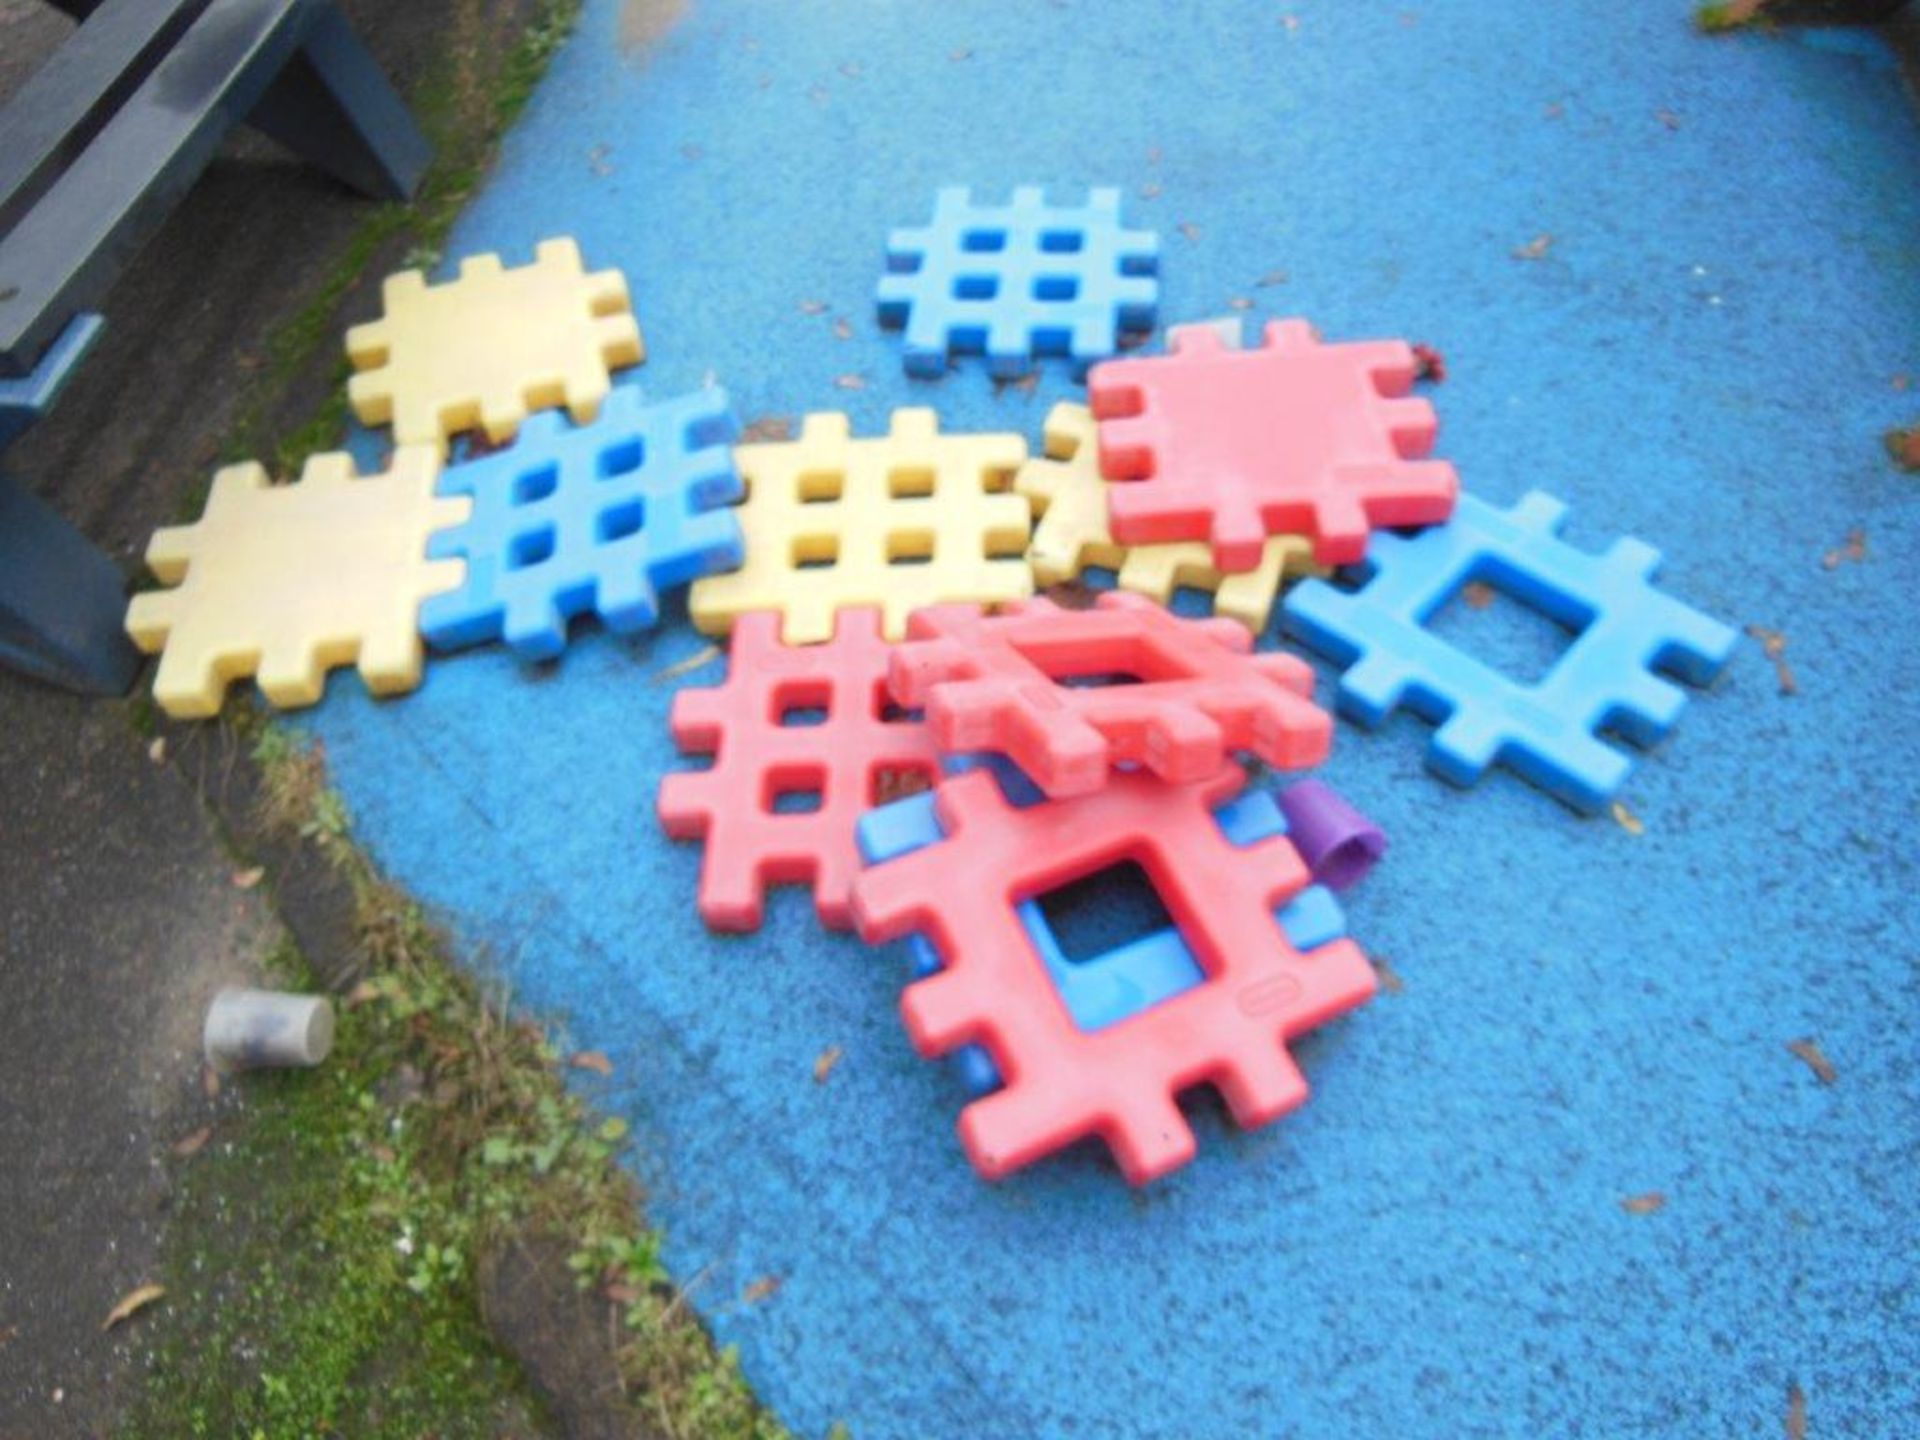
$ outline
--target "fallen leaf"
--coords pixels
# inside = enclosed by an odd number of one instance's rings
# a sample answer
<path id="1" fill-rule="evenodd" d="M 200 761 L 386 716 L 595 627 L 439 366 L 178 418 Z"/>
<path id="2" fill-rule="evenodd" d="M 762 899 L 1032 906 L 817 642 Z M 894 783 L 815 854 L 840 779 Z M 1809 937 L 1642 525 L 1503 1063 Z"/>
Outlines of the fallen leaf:
<path id="1" fill-rule="evenodd" d="M 657 672 L 653 678 L 656 683 L 673 679 L 704 666 L 722 653 L 718 645 L 708 644 L 689 656 Z"/>
<path id="2" fill-rule="evenodd" d="M 740 438 L 743 443 L 770 442 L 781 442 L 791 439 L 794 432 L 792 417 L 775 415 L 759 417 L 747 425 L 743 430 Z"/>
<path id="3" fill-rule="evenodd" d="M 0 1350 L 4 1350 L 19 1334 L 18 1326 L 9 1325 L 4 1327 L 0 1327 Z"/>
<path id="4" fill-rule="evenodd" d="M 824 1083 L 829 1077 L 842 1058 L 843 1052 L 840 1046 L 830 1045 L 817 1057 L 813 1067 L 813 1078 L 816 1083 Z"/>
<path id="5" fill-rule="evenodd" d="M 1255 282 L 1256 288 L 1267 288 L 1286 283 L 1289 279 L 1289 273 L 1285 270 L 1277 269 L 1266 272 Z"/>
<path id="6" fill-rule="evenodd" d="M 1807 1065 L 1821 1085 L 1833 1085 L 1837 1079 L 1837 1071 L 1813 1037 L 1805 1037 L 1788 1043 L 1786 1047 L 1790 1052 Z"/>
<path id="7" fill-rule="evenodd" d="M 623 1282 L 614 1282 L 603 1287 L 602 1293 L 605 1298 L 617 1304 L 630 1306 L 638 1302 L 644 1293 L 639 1287 Z"/>
<path id="8" fill-rule="evenodd" d="M 127 1293 L 110 1311 L 101 1327 L 102 1331 L 110 1330 L 161 1299 L 166 1293 L 164 1286 L 156 1284 L 145 1284 Z"/>
<path id="9" fill-rule="evenodd" d="M 1668 108 L 1662 108 L 1655 111 L 1655 118 L 1663 125 L 1670 130 L 1679 130 L 1681 121 L 1678 114 Z"/>
<path id="10" fill-rule="evenodd" d="M 255 889 L 264 878 L 265 872 L 264 867 L 254 867 L 236 872 L 231 877 L 231 883 L 234 888 L 245 891 Z"/>
<path id="11" fill-rule="evenodd" d="M 1806 1440 L 1808 1432 L 1807 1400 L 1804 1392 L 1797 1383 L 1789 1383 L 1787 1409 L 1783 1421 L 1783 1431 L 1788 1440 Z"/>
<path id="12" fill-rule="evenodd" d="M 1616 800 L 1611 807 L 1612 818 L 1630 835 L 1637 836 L 1644 834 L 1645 825 L 1623 802 Z"/>
<path id="13" fill-rule="evenodd" d="M 1462 587 L 1461 598 L 1471 609 L 1482 610 L 1489 608 L 1494 602 L 1497 593 L 1492 585 L 1479 581 L 1469 581 Z"/>
<path id="14" fill-rule="evenodd" d="M 1029 371 L 1026 375 L 1014 377 L 994 377 L 993 384 L 996 396 L 1004 393 L 1010 390 L 1029 395 L 1035 392 L 1039 377 L 1037 371 Z"/>
<path id="15" fill-rule="evenodd" d="M 1059 608 L 1076 611 L 1092 610 L 1097 600 L 1097 593 L 1080 580 L 1070 580 L 1049 585 L 1041 593 Z"/>
<path id="16" fill-rule="evenodd" d="M 1889 430 L 1883 439 L 1889 454 L 1900 467 L 1909 471 L 1920 471 L 1920 425 Z"/>
<path id="17" fill-rule="evenodd" d="M 1444 356 L 1435 346 L 1423 343 L 1415 343 L 1410 347 L 1416 362 L 1417 378 L 1427 380 L 1437 384 L 1445 381 L 1447 372 Z"/>
<path id="18" fill-rule="evenodd" d="M 799 302 L 799 308 L 802 313 L 810 316 L 822 314 L 829 308 L 827 302 L 815 299 L 806 299 Z"/>
<path id="19" fill-rule="evenodd" d="M 173 1156 L 183 1158 L 189 1157 L 201 1151 L 211 1139 L 213 1134 L 213 1127 L 209 1125 L 201 1127 L 182 1138 L 171 1147 Z"/>
<path id="20" fill-rule="evenodd" d="M 777 1293 L 783 1283 L 780 1277 L 769 1275 L 761 1278 L 751 1283 L 743 1293 L 743 1298 L 749 1303 L 758 1303 L 767 1299 Z"/>
<path id="21" fill-rule="evenodd" d="M 614 1067 L 608 1056 L 604 1052 L 597 1050 L 587 1050 L 574 1053 L 569 1058 L 569 1064 L 575 1069 L 593 1072 L 603 1077 L 610 1077 L 613 1073 Z"/>
<path id="22" fill-rule="evenodd" d="M 167 739 L 163 736 L 154 738 L 148 748 L 148 755 L 151 762 L 155 764 L 163 764 L 167 754 Z"/>
<path id="23" fill-rule="evenodd" d="M 1863 529 L 1855 528 L 1849 531 L 1844 546 L 1826 552 L 1822 559 L 1823 568 L 1830 571 L 1836 569 L 1844 561 L 1860 562 L 1866 558 L 1866 538 Z"/>
<path id="24" fill-rule="evenodd" d="M 1543 232 L 1527 243 L 1515 248 L 1512 252 L 1514 258 L 1528 261 L 1537 260 L 1545 256 L 1554 242 L 1554 238 L 1551 234 Z"/>
<path id="25" fill-rule="evenodd" d="M 209 1100 L 217 1099 L 221 1090 L 221 1082 L 218 1072 L 210 1065 L 203 1065 L 201 1081 L 204 1096 Z"/>
<path id="26" fill-rule="evenodd" d="M 1163 187 L 1157 182 L 1148 182 L 1140 187 L 1139 195 L 1143 199 L 1150 200 L 1156 198 L 1163 193 Z"/>
<path id="27" fill-rule="evenodd" d="M 370 980 L 361 979 L 346 996 L 344 1002 L 347 1009 L 353 1010 L 381 998 L 383 993 L 379 986 Z"/>
<path id="28" fill-rule="evenodd" d="M 1620 1201 L 1621 1208 L 1630 1215 L 1647 1215 L 1655 1213 L 1665 1206 L 1666 1198 L 1663 1192 L 1652 1191 L 1641 1194 L 1627 1197 Z"/>
<path id="29" fill-rule="evenodd" d="M 837 376 L 833 382 L 835 387 L 844 390 L 856 391 L 865 389 L 868 382 L 864 377 L 858 374 L 850 373 Z"/>
<path id="30" fill-rule="evenodd" d="M 1197 242 L 1201 235 L 1200 227 L 1191 222 L 1181 222 L 1176 228 L 1181 235 L 1190 242 Z"/>
<path id="31" fill-rule="evenodd" d="M 1255 304 L 1251 298 L 1235 296 L 1229 299 L 1227 303 L 1230 309 L 1243 312 L 1251 310 Z"/>
<path id="32" fill-rule="evenodd" d="M 368 1149 L 369 1155 L 382 1165 L 393 1165 L 397 1159 L 397 1152 L 390 1147 L 380 1144 L 371 1144 Z"/>
<path id="33" fill-rule="evenodd" d="M 874 783 L 874 805 L 882 805 L 932 789 L 933 777 L 924 770 L 917 767 L 886 767 L 876 773 Z"/>
<path id="34" fill-rule="evenodd" d="M 1710 34 L 1733 30 L 1749 24 L 1756 19 L 1768 0 L 1725 0 L 1725 2 L 1701 5 L 1694 15 L 1699 29 Z"/>
<path id="35" fill-rule="evenodd" d="M 1775 665 L 1779 692 L 1783 697 L 1797 694 L 1797 680 L 1785 657 L 1787 638 L 1784 633 L 1756 624 L 1748 624 L 1745 629 L 1748 635 L 1761 643 L 1765 654 Z"/>
<path id="36" fill-rule="evenodd" d="M 850 322 L 844 316 L 834 320 L 832 332 L 836 339 L 844 341 L 853 338 L 853 329 Z"/>
<path id="37" fill-rule="evenodd" d="M 1405 990 L 1404 981 L 1392 964 L 1385 957 L 1373 956 L 1372 961 L 1381 989 L 1390 994 L 1401 994 Z"/>

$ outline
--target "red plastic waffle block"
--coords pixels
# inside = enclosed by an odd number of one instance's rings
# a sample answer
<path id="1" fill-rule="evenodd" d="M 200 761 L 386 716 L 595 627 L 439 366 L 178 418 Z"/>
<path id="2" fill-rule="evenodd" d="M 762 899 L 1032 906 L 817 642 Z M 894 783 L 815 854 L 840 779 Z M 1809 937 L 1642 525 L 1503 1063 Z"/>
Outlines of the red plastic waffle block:
<path id="1" fill-rule="evenodd" d="M 1208 539 L 1220 570 L 1239 573 L 1256 567 L 1269 534 L 1306 534 L 1314 540 L 1316 562 L 1332 565 L 1362 559 L 1370 528 L 1429 524 L 1449 517 L 1458 482 L 1451 464 L 1423 459 L 1433 444 L 1438 423 L 1428 402 L 1405 397 L 1419 368 L 1409 345 L 1396 341 L 1323 345 L 1305 320 L 1270 322 L 1260 349 L 1239 350 L 1206 325 L 1174 329 L 1169 355 L 1117 360 L 1094 367 L 1089 378 L 1091 407 L 1099 422 L 1100 469 L 1108 479 L 1139 482 L 1109 488 L 1111 534 L 1122 545 Z"/>
<path id="2" fill-rule="evenodd" d="M 859 868 L 855 823 L 866 810 L 903 792 L 903 782 L 923 788 L 938 777 L 937 753 L 926 725 L 890 706 L 885 683 L 892 646 L 881 638 L 879 611 L 865 607 L 840 610 L 830 643 L 790 647 L 780 643 L 778 612 L 755 612 L 738 618 L 732 632 L 727 680 L 717 688 L 682 690 L 671 710 L 672 734 L 683 751 L 715 755 L 711 769 L 666 775 L 660 787 L 657 814 L 670 837 L 706 840 L 699 895 L 700 914 L 715 929 L 745 931 L 759 928 L 767 885 L 812 881 L 818 915 L 831 928 L 849 926 L 849 888 Z"/>
<path id="3" fill-rule="evenodd" d="M 1237 849 L 1211 812 L 1245 783 L 1236 766 L 1196 784 L 1174 787 L 1139 772 L 1118 774 L 1098 793 L 1015 810 L 986 772 L 970 773 L 941 785 L 935 798 L 945 839 L 866 870 L 855 883 L 853 907 L 861 938 L 875 944 L 920 931 L 939 949 L 945 968 L 907 987 L 901 1010 L 915 1049 L 932 1058 L 975 1042 L 986 1046 L 1007 1084 L 964 1108 L 958 1127 L 965 1150 L 983 1176 L 997 1178 L 1090 1134 L 1104 1139 L 1130 1182 L 1141 1184 L 1185 1164 L 1196 1146 L 1176 1098 L 1195 1084 L 1213 1083 L 1242 1127 L 1265 1125 L 1303 1102 L 1308 1086 L 1284 1047 L 1287 1040 L 1368 1000 L 1376 990 L 1372 968 L 1356 945 L 1344 938 L 1304 954 L 1293 947 L 1275 916 L 1277 905 L 1310 883 L 1306 866 L 1283 835 Z M 1019 903 L 1127 859 L 1145 869 L 1207 977 L 1203 982 L 1104 1030 L 1082 1031 L 1070 1015 L 1019 917 Z"/>
<path id="4" fill-rule="evenodd" d="M 1319 764 L 1331 748 L 1332 719 L 1312 703 L 1313 674 L 1304 660 L 1274 652 L 1251 654 L 1251 636 L 1236 620 L 1178 618 L 1148 599 L 1123 592 L 1107 592 L 1088 610 L 1065 610 L 1042 598 L 1020 602 L 989 618 L 974 606 L 939 606 L 917 611 L 892 662 L 893 695 L 904 706 L 925 708 L 934 740 L 943 752 L 1001 751 L 1052 797 L 1079 795 L 1099 789 L 1116 765 L 1141 765 L 1168 781 L 1188 783 L 1218 771 L 1231 751 L 1249 750 L 1277 768 L 1292 769 Z"/>

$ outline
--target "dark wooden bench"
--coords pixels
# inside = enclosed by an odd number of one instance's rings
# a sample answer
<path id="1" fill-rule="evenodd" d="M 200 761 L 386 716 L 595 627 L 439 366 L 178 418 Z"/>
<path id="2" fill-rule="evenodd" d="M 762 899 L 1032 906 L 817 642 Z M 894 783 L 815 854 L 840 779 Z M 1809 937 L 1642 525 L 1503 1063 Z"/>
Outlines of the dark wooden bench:
<path id="1" fill-rule="evenodd" d="M 401 101 L 332 0 L 53 0 L 82 23 L 0 113 L 0 448 L 46 410 L 98 327 L 96 312 L 115 281 L 206 167 L 233 124 L 247 122 L 353 188 L 377 199 L 404 199 L 413 193 L 429 159 L 429 148 Z M 123 635 L 124 581 L 116 566 L 24 487 L 0 474 L 0 661 L 57 684 L 98 693 L 122 693 L 138 669 L 138 659 Z"/>

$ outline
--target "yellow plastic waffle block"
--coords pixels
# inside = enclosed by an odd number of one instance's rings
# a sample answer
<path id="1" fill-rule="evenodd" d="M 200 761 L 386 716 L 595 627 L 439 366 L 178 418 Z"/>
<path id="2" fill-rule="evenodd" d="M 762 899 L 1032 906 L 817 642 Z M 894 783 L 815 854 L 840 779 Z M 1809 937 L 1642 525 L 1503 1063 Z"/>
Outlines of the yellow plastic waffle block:
<path id="1" fill-rule="evenodd" d="M 623 276 L 615 269 L 586 275 L 578 248 L 570 238 L 539 243 L 533 264 L 509 269 L 492 253 L 463 259 L 456 281 L 430 286 L 418 269 L 389 276 L 383 287 L 384 318 L 349 329 L 346 348 L 356 372 L 349 381 L 349 400 L 363 425 L 392 422 L 396 444 L 432 444 L 444 449 L 447 437 L 478 427 L 495 445 L 511 440 L 529 411 L 565 406 L 579 424 L 593 420 L 610 387 L 610 368 L 640 363 L 645 353 Z"/>
<path id="2" fill-rule="evenodd" d="M 472 500 L 435 498 L 438 459 L 430 447 L 408 447 L 395 452 L 387 473 L 357 479 L 350 455 L 335 453 L 312 456 L 296 484 L 273 487 L 261 465 L 248 463 L 219 470 L 199 522 L 156 530 L 147 550 L 147 565 L 167 589 L 137 595 L 128 609 L 127 630 L 142 651 L 163 653 L 154 682 L 154 699 L 175 718 L 210 717 L 219 711 L 228 681 L 252 674 L 271 704 L 288 709 L 319 701 L 328 669 L 355 663 L 368 689 L 377 694 L 402 693 L 419 685 L 423 659 L 418 617 L 422 600 L 463 582 L 465 561 L 426 559 L 428 534 L 467 519 Z"/>
<path id="3" fill-rule="evenodd" d="M 1045 428 L 1046 458 L 1031 459 L 1019 472 L 1017 487 L 1039 518 L 1028 555 L 1036 582 L 1043 587 L 1076 578 L 1088 567 L 1114 570 L 1119 587 L 1169 604 L 1176 588 L 1191 588 L 1213 592 L 1215 613 L 1240 621 L 1257 635 L 1264 632 L 1283 579 L 1291 575 L 1321 575 L 1327 572 L 1312 562 L 1312 539 L 1298 536 L 1270 536 L 1255 570 L 1223 576 L 1214 566 L 1208 542 L 1185 542 L 1126 547 L 1114 543 L 1108 528 L 1106 482 L 1098 469 L 1095 420 L 1083 404 L 1061 403 L 1050 411 Z"/>
<path id="4" fill-rule="evenodd" d="M 696 627 L 712 635 L 727 632 L 738 615 L 759 609 L 782 612 L 785 644 L 822 643 L 832 638 L 836 611 L 851 606 L 879 606 L 885 638 L 901 639 L 909 612 L 931 604 L 966 601 L 989 605 L 1025 597 L 1032 592 L 1032 573 L 1024 557 L 1031 526 L 1030 506 L 1011 489 L 1015 473 L 1026 457 L 1026 442 L 1016 434 L 941 435 L 932 409 L 896 409 L 887 437 L 853 440 L 844 413 L 809 414 L 796 441 L 739 445 L 734 458 L 748 490 L 739 514 L 745 538 L 746 564 L 737 571 L 696 581 L 689 608 Z"/>

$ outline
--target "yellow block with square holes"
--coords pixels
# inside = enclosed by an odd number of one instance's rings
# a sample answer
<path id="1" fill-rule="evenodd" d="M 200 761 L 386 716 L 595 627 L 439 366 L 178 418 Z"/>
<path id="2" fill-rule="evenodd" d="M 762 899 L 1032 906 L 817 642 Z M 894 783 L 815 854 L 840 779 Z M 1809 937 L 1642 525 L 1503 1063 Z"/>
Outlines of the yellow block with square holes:
<path id="1" fill-rule="evenodd" d="M 586 275 L 578 248 L 570 238 L 539 243 L 533 264 L 504 269 L 497 255 L 483 254 L 463 259 L 456 281 L 431 286 L 418 269 L 394 274 L 383 283 L 383 319 L 350 328 L 346 349 L 356 372 L 349 381 L 349 400 L 363 425 L 392 422 L 396 444 L 433 444 L 444 453 L 447 437 L 478 427 L 497 445 L 512 439 L 530 411 L 565 406 L 580 424 L 593 420 L 610 387 L 610 368 L 640 363 L 645 353 L 623 275 L 615 269 Z"/>
<path id="2" fill-rule="evenodd" d="M 735 460 L 748 492 L 737 512 L 745 539 L 745 564 L 737 571 L 696 581 L 689 602 L 693 623 L 706 634 L 726 634 L 737 615 L 756 610 L 780 611 L 786 644 L 815 644 L 832 638 L 835 614 L 843 606 L 878 606 L 887 638 L 901 639 L 909 612 L 924 606 L 952 602 L 1000 603 L 1032 594 L 1032 574 L 1024 556 L 1031 529 L 1031 507 L 1011 489 L 1015 473 L 1026 457 L 1025 439 L 1016 434 L 941 435 L 932 409 L 896 409 L 886 438 L 851 439 L 844 413 L 808 414 L 797 440 L 736 446 Z"/>
<path id="3" fill-rule="evenodd" d="M 417 613 L 425 597 L 462 584 L 466 562 L 425 558 L 429 533 L 467 519 L 472 500 L 435 497 L 438 457 L 430 447 L 397 450 L 386 473 L 358 479 L 350 455 L 336 453 L 311 456 L 298 483 L 275 487 L 259 464 L 240 464 L 217 471 L 200 521 L 156 530 L 146 553 L 147 565 L 167 589 L 140 594 L 130 602 L 126 629 L 141 650 L 162 655 L 154 683 L 155 700 L 170 717 L 189 718 L 217 715 L 229 681 L 253 674 L 270 703 L 287 709 L 319 701 L 328 669 L 355 663 L 370 692 L 400 693 L 418 686 L 423 663 Z"/>
<path id="4" fill-rule="evenodd" d="M 1312 540 L 1297 536 L 1273 536 L 1265 543 L 1258 566 L 1250 572 L 1223 574 L 1213 566 L 1210 546 L 1203 541 L 1124 547 L 1114 542 L 1108 529 L 1107 484 L 1098 469 L 1095 422 L 1086 406 L 1061 402 L 1050 411 L 1045 428 L 1046 458 L 1035 458 L 1022 467 L 1015 485 L 1039 518 L 1028 554 L 1036 582 L 1043 587 L 1076 578 L 1090 566 L 1114 570 L 1119 587 L 1169 604 L 1176 588 L 1213 591 L 1215 612 L 1239 621 L 1258 635 L 1265 630 L 1284 577 L 1327 573 L 1312 562 Z"/>

